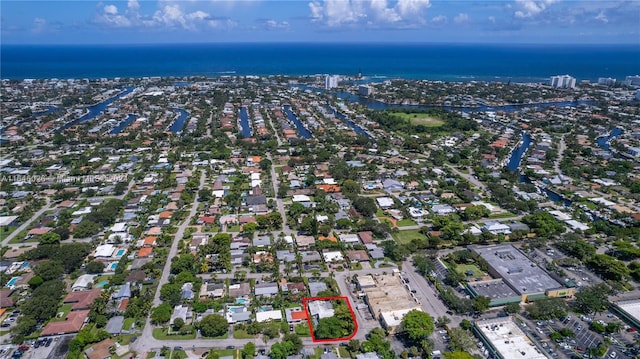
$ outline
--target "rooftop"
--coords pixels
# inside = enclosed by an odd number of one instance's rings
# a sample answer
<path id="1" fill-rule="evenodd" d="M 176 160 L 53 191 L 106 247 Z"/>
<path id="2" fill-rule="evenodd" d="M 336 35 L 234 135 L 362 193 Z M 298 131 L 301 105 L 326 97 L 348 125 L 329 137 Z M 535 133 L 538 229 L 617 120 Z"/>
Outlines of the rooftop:
<path id="1" fill-rule="evenodd" d="M 528 294 L 544 292 L 550 289 L 560 288 L 563 286 L 556 281 L 534 263 L 529 260 L 525 255 L 513 246 L 509 245 L 486 246 L 488 247 L 476 246 L 470 248 L 483 257 L 488 263 L 490 267 L 518 294 Z"/>
<path id="2" fill-rule="evenodd" d="M 493 279 L 493 280 L 474 282 L 467 283 L 478 296 L 484 296 L 489 298 L 493 300 L 497 299 L 501 299 L 511 297 L 519 297 L 519 294 L 506 284 L 503 279 Z"/>
<path id="3" fill-rule="evenodd" d="M 510 317 L 483 320 L 475 323 L 485 337 L 504 358 L 546 359 L 547 357 L 541 353 Z"/>

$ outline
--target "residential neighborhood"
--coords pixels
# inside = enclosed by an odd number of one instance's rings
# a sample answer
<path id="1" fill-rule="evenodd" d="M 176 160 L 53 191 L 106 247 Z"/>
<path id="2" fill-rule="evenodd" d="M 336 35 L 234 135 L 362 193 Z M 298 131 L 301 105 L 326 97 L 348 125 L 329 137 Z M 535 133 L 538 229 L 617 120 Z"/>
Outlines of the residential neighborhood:
<path id="1" fill-rule="evenodd" d="M 2 81 L 0 194 L 2 257 L 0 261 L 0 358 L 398 358 L 633 358 L 639 354 L 640 302 L 640 161 L 640 104 L 631 85 L 607 86 L 586 82 L 573 89 L 558 89 L 545 83 L 527 84 L 480 82 L 457 83 L 400 79 L 368 84 L 369 97 L 385 108 L 372 109 L 357 100 L 360 84 L 344 80 L 336 92 L 322 89 L 325 78 L 319 75 L 295 77 L 222 76 L 215 78 L 135 78 Z"/>

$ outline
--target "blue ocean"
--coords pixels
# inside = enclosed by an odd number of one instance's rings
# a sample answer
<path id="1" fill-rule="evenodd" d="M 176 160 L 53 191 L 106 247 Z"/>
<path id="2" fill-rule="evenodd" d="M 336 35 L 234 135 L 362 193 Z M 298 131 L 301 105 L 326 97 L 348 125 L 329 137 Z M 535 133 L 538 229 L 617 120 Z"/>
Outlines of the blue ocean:
<path id="1" fill-rule="evenodd" d="M 252 44 L 237 44 L 95 45 L 1 45 L 0 77 L 4 79 L 45 78 L 96 78 L 166 76 L 275 75 L 301 75 L 324 74 L 362 75 L 374 79 L 391 78 L 395 77 L 451 81 L 469 81 L 474 80 L 528 82 L 546 81 L 551 75 L 568 74 L 578 79 L 595 81 L 600 77 L 610 77 L 622 80 L 629 75 L 640 74 L 640 44 L 626 45 L 489 45 L 467 44 L 323 44 L 268 43 Z"/>

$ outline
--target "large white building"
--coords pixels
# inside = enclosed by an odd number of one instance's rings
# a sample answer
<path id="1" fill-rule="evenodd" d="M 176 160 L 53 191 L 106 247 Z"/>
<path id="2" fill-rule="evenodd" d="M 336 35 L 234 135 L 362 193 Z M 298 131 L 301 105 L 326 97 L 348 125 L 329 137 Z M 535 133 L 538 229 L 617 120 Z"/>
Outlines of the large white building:
<path id="1" fill-rule="evenodd" d="M 568 75 L 559 75 L 557 76 L 552 76 L 550 79 L 550 84 L 552 87 L 561 88 L 574 88 L 576 83 L 576 79 L 575 78 Z"/>
<path id="2" fill-rule="evenodd" d="M 340 80 L 339 76 L 335 75 L 327 75 L 325 78 L 325 89 L 330 89 L 338 87 L 339 80 Z"/>
<path id="3" fill-rule="evenodd" d="M 632 86 L 640 86 L 640 75 L 635 75 L 633 76 L 627 76 L 625 80 L 626 84 Z"/>

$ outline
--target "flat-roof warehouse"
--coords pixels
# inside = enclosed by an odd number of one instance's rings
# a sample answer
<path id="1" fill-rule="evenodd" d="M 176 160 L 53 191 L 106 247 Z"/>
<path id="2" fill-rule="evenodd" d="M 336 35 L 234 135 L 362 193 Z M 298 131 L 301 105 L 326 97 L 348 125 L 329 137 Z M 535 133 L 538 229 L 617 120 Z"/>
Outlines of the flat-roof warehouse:
<path id="1" fill-rule="evenodd" d="M 494 354 L 503 359 L 523 358 L 530 359 L 545 359 L 547 358 L 535 345 L 517 325 L 511 317 L 489 319 L 476 322 L 473 329 Z"/>
<path id="2" fill-rule="evenodd" d="M 505 284 L 507 285 L 524 301 L 539 299 L 547 297 L 563 297 L 573 295 L 574 290 L 566 287 L 554 279 L 536 264 L 529 260 L 520 250 L 509 244 L 504 245 L 488 246 L 470 246 L 469 248 L 485 259 L 488 265 L 489 273 L 495 278 L 502 278 Z M 509 297 L 512 295 L 505 290 L 504 296 Z M 500 287 L 500 283 L 495 283 L 496 288 Z"/>

